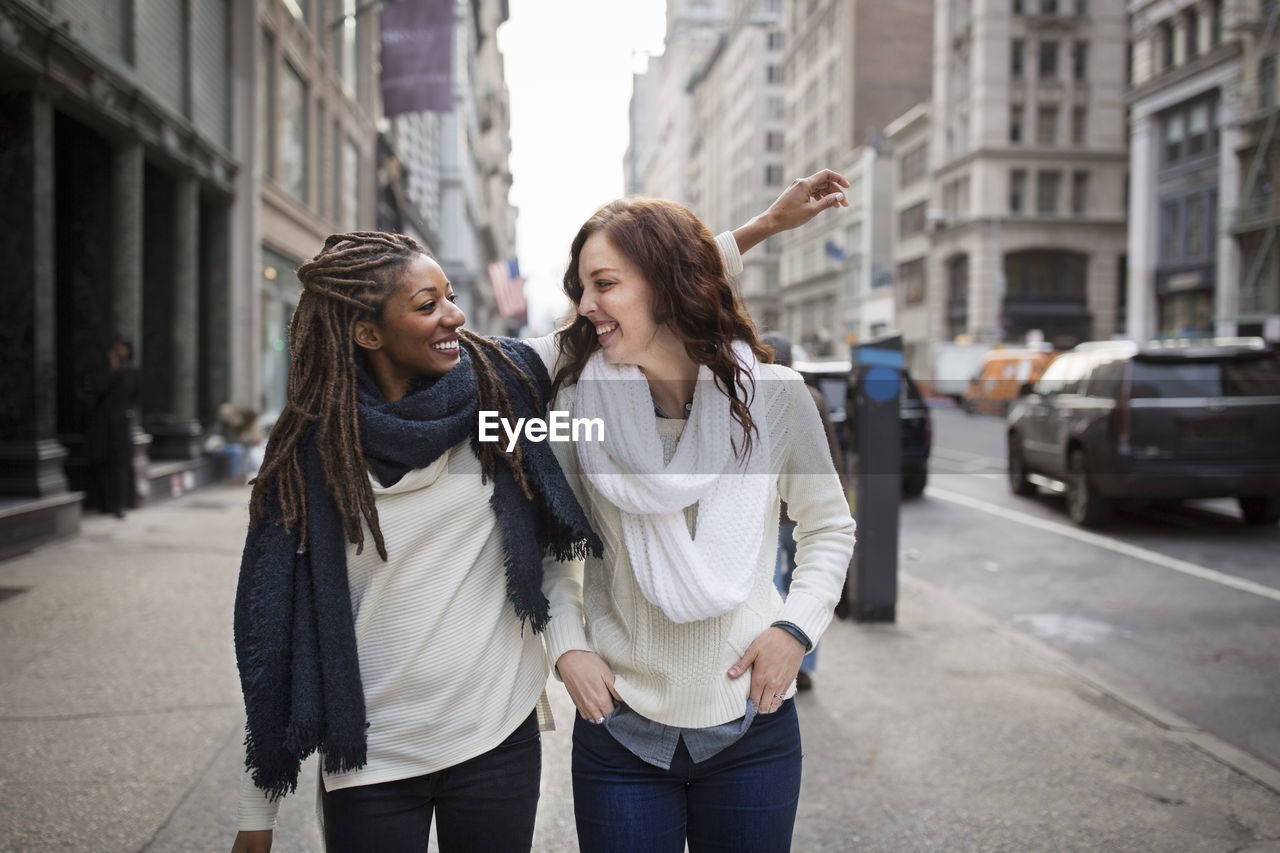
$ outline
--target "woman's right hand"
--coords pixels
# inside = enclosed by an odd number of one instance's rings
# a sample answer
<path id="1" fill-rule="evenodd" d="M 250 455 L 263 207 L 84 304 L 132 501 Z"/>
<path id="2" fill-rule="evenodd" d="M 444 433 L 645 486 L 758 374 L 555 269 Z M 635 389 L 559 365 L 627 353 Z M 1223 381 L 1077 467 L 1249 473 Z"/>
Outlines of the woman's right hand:
<path id="1" fill-rule="evenodd" d="M 269 853 L 272 845 L 273 831 L 269 830 L 246 831 L 240 830 L 237 835 L 233 845 L 231 853 Z"/>
<path id="2" fill-rule="evenodd" d="M 581 717 L 597 724 L 614 711 L 614 700 L 622 701 L 614 689 L 614 675 L 605 661 L 594 652 L 583 650 L 571 650 L 562 654 L 556 663 L 556 667 Z"/>

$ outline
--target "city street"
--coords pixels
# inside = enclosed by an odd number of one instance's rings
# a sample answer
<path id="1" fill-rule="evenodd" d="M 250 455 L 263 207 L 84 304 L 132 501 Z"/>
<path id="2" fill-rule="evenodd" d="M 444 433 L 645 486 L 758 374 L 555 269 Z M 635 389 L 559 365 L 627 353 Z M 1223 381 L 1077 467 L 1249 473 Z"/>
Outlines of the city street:
<path id="1" fill-rule="evenodd" d="M 930 487 L 923 500 L 903 506 L 902 569 L 953 592 L 1013 628 L 1034 635 L 1121 686 L 1173 712 L 1272 765 L 1280 766 L 1280 541 L 1280 526 L 1246 527 L 1233 500 L 1196 501 L 1174 506 L 1134 507 L 1121 513 L 1111 527 L 1095 532 L 1076 527 L 1066 516 L 1062 497 L 1043 491 L 1031 499 L 1012 495 L 1005 480 L 1004 419 L 947 409 L 935 409 Z"/>

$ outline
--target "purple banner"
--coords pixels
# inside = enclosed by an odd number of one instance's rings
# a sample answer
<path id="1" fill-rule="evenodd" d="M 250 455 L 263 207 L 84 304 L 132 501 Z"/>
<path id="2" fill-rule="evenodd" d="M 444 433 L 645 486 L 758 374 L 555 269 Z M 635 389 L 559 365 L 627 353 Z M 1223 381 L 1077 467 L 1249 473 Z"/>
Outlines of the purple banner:
<path id="1" fill-rule="evenodd" d="M 455 0 L 400 0 L 385 6 L 380 15 L 381 41 L 381 83 L 384 113 L 387 117 L 427 110 L 446 112 L 453 110 L 452 83 Z"/>

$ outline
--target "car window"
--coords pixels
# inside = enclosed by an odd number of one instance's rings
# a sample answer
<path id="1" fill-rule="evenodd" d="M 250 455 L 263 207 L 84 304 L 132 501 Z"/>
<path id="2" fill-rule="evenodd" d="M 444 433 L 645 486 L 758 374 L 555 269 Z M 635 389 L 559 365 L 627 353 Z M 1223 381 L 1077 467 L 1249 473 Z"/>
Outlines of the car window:
<path id="1" fill-rule="evenodd" d="M 1072 393 L 1078 387 L 1080 359 L 1076 354 L 1067 354 L 1060 357 L 1050 364 L 1034 387 L 1035 393 L 1042 395 L 1048 395 L 1062 393 Z"/>
<path id="2" fill-rule="evenodd" d="M 1112 399 L 1118 399 L 1124 375 L 1126 360 L 1112 360 L 1097 364 L 1089 375 L 1084 391 L 1089 397 L 1100 397 Z"/>
<path id="3" fill-rule="evenodd" d="M 1280 368 L 1274 355 L 1257 359 L 1183 362 L 1178 363 L 1134 361 L 1130 396 L 1136 398 L 1172 398 L 1268 395 L 1280 393 Z"/>
<path id="4" fill-rule="evenodd" d="M 845 378 L 841 377 L 821 377 L 817 379 L 816 385 L 825 398 L 828 408 L 834 420 L 838 421 L 843 419 L 845 414 L 846 393 L 847 385 Z"/>

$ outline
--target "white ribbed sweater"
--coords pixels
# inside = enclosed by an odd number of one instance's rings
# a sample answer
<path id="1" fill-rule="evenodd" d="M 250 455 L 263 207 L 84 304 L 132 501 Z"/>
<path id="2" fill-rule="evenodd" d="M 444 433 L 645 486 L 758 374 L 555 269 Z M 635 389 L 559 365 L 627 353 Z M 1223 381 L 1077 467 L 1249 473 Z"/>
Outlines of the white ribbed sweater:
<path id="1" fill-rule="evenodd" d="M 357 771 L 322 775 L 326 790 L 414 777 L 452 766 L 496 747 L 530 715 L 543 691 L 548 673 L 541 636 L 521 627 L 507 598 L 501 533 L 489 504 L 494 484 L 482 484 L 480 462 L 464 441 L 424 469 L 413 470 L 393 486 L 383 488 L 374 480 L 374 495 L 389 559 L 385 564 L 371 546 L 358 555 L 348 544 L 347 565 L 361 678 L 368 717 L 368 763 Z M 273 829 L 279 804 L 269 802 L 244 773 L 237 814 L 238 829 Z"/>
<path id="2" fill-rule="evenodd" d="M 828 625 L 841 591 L 854 543 L 854 526 L 845 496 L 831 462 L 826 437 L 812 398 L 799 374 L 782 366 L 760 365 L 762 408 L 768 421 L 771 504 L 761 531 L 754 585 L 747 601 L 725 616 L 684 624 L 673 623 L 641 593 L 628 559 L 618 509 L 604 501 L 581 473 L 572 443 L 551 445 L 605 549 L 603 559 L 589 558 L 584 563 L 545 563 L 546 589 L 552 607 L 546 642 L 551 662 L 572 649 L 594 650 L 609 664 L 616 678 L 615 686 L 624 701 L 644 717 L 669 725 L 701 728 L 742 717 L 750 687 L 749 673 L 735 680 L 726 673 L 758 635 L 778 619 L 795 623 L 816 643 Z M 787 502 L 789 515 L 796 521 L 797 563 L 789 596 L 784 604 L 773 583 L 778 531 L 778 497 Z M 654 418 L 669 462 L 685 421 Z M 551 408 L 572 411 L 574 387 L 559 393 Z M 529 341 L 549 363 L 552 357 L 550 338 Z"/>

